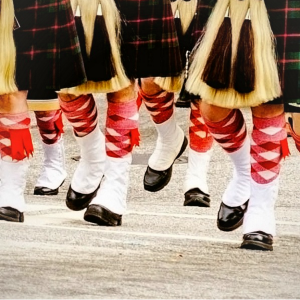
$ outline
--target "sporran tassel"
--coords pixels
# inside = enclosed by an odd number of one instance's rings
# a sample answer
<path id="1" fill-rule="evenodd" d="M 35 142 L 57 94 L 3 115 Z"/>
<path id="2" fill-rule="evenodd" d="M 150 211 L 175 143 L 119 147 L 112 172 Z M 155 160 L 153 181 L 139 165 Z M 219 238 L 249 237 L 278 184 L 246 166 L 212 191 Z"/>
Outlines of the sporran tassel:
<path id="1" fill-rule="evenodd" d="M 114 76 L 107 80 L 94 81 L 88 80 L 87 82 L 76 87 L 68 88 L 60 90 L 61 93 L 70 93 L 75 95 L 79 95 L 89 93 L 108 93 L 118 91 L 129 86 L 131 83 L 126 74 L 121 59 L 120 47 L 121 41 L 121 20 L 119 11 L 114 0 L 77 0 L 80 6 L 83 26 L 85 34 L 86 51 L 89 58 L 90 57 L 94 40 L 94 29 L 95 21 L 97 17 L 97 9 L 100 2 L 108 37 L 106 40 L 110 42 L 110 58 L 105 56 L 101 59 L 106 59 L 108 64 L 111 59 L 113 63 L 110 66 L 110 71 L 106 73 L 106 78 L 109 72 L 113 71 Z M 102 73 L 102 69 L 98 69 L 98 73 Z M 100 26 L 97 23 L 97 27 L 104 28 L 104 26 Z M 93 55 L 96 54 L 93 49 Z M 97 35 L 100 33 L 95 33 Z"/>
<path id="2" fill-rule="evenodd" d="M 87 66 L 88 58 L 86 50 L 86 43 L 84 30 L 81 17 L 80 8 L 78 4 L 75 11 L 74 21 L 75 19 L 75 24 L 79 41 L 81 51 L 83 60 L 84 61 L 84 65 Z"/>
<path id="3" fill-rule="evenodd" d="M 231 68 L 232 46 L 232 31 L 231 22 L 229 14 L 229 7 L 228 7 L 223 23 L 222 23 L 215 40 L 213 44 L 205 67 L 202 75 L 202 79 L 205 83 L 213 88 L 218 89 L 225 89 L 229 87 L 230 81 Z"/>
<path id="4" fill-rule="evenodd" d="M 240 93 L 245 94 L 254 91 L 255 85 L 255 72 L 254 49 L 254 38 L 253 33 L 250 16 L 250 10 L 249 8 L 246 17 L 241 29 L 235 61 L 233 67 L 233 85 L 235 90 Z"/>
<path id="5" fill-rule="evenodd" d="M 180 45 L 182 44 L 183 34 L 183 32 L 181 22 L 179 10 L 177 9 L 174 17 L 175 25 L 178 38 L 179 44 Z"/>
<path id="6" fill-rule="evenodd" d="M 277 98 L 282 95 L 280 84 L 276 59 L 275 46 L 275 40 L 272 31 L 265 2 L 260 0 L 218 0 L 208 21 L 205 33 L 193 55 L 189 71 L 189 77 L 186 83 L 186 87 L 187 91 L 200 96 L 202 100 L 211 104 L 227 108 L 238 108 L 250 106 L 253 107 Z M 230 77 L 230 83 L 228 88 L 222 89 L 213 88 L 203 81 L 203 72 L 214 42 L 221 26 L 228 6 L 230 7 L 230 17 L 232 29 L 232 58 L 237 57 L 237 50 L 241 34 L 241 29 L 245 20 L 249 6 L 251 13 L 251 25 L 253 30 L 254 44 L 255 81 L 254 90 L 248 93 L 241 93 L 236 91 L 234 87 L 233 74 Z M 234 63 L 234 59 L 232 59 L 232 66 Z"/>

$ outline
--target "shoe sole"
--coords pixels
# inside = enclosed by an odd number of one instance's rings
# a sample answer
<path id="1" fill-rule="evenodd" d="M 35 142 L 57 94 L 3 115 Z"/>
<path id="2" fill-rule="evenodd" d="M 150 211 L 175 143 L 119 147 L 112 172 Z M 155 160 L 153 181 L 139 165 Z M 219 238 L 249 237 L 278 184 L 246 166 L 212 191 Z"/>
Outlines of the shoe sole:
<path id="1" fill-rule="evenodd" d="M 114 220 L 114 221 L 106 219 L 104 216 L 96 215 L 97 214 L 96 210 L 94 215 L 93 213 L 93 210 L 91 208 L 90 211 L 85 213 L 84 216 L 84 220 L 91 223 L 94 223 L 101 226 L 121 226 L 122 222 L 122 220 Z"/>
<path id="2" fill-rule="evenodd" d="M 19 219 L 18 220 L 13 218 L 9 217 L 6 215 L 0 213 L 0 220 L 3 220 L 13 222 L 24 222 L 24 216 L 23 216 Z"/>
<path id="3" fill-rule="evenodd" d="M 90 196 L 90 198 L 85 202 L 80 205 L 74 205 L 74 200 L 69 200 L 69 198 L 66 198 L 66 206 L 71 210 L 75 211 L 79 211 L 84 209 L 87 208 L 90 203 L 97 194 L 99 187 L 100 189 L 100 183 L 99 185 L 95 191 L 93 193 L 89 194 Z"/>
<path id="4" fill-rule="evenodd" d="M 189 206 L 206 207 L 210 207 L 210 202 L 206 201 L 203 199 L 199 197 L 187 200 L 184 201 L 184 206 Z"/>
<path id="5" fill-rule="evenodd" d="M 71 201 L 66 200 L 66 206 L 71 210 L 75 211 L 79 211 L 84 209 L 87 208 L 90 203 L 96 195 L 97 191 L 95 191 L 92 195 L 91 193 L 91 198 L 89 199 L 85 202 L 80 205 L 74 205 L 74 201 L 71 202 Z"/>
<path id="6" fill-rule="evenodd" d="M 249 241 L 245 240 L 247 241 L 243 241 L 240 248 L 245 249 L 254 250 L 269 251 L 273 251 L 273 247 L 274 246 L 270 245 L 257 241 Z"/>
<path id="7" fill-rule="evenodd" d="M 167 170 L 169 170 L 170 168 L 171 174 L 167 181 L 163 182 L 163 184 L 152 186 L 148 185 L 144 183 L 144 189 L 147 191 L 152 192 L 156 192 L 161 190 L 170 182 L 172 175 L 172 171 L 173 165 L 178 158 L 182 155 L 186 148 L 188 144 L 188 141 L 186 137 L 184 135 L 184 140 L 182 145 L 180 151 L 174 160 L 172 164 Z"/>
<path id="8" fill-rule="evenodd" d="M 224 227 L 219 224 L 219 221 L 217 221 L 217 227 L 222 231 L 223 231 L 227 232 L 232 231 L 240 227 L 243 223 L 244 216 L 241 220 L 234 225 L 230 227 Z"/>
<path id="9" fill-rule="evenodd" d="M 61 183 L 57 189 L 54 189 L 49 192 L 39 192 L 42 190 L 34 190 L 34 193 L 32 194 L 42 196 L 47 196 L 58 195 L 59 189 L 64 183 L 65 181 L 64 179 L 62 183 Z"/>
<path id="10" fill-rule="evenodd" d="M 38 190 L 39 191 L 34 191 L 34 195 L 45 196 L 49 196 L 58 195 L 58 188 L 57 190 L 53 190 L 49 192 L 42 192 Z"/>
<path id="11" fill-rule="evenodd" d="M 171 179 L 172 175 L 173 163 L 170 168 L 166 169 L 168 170 L 172 173 L 171 174 L 168 179 L 161 184 L 152 186 L 150 185 L 148 185 L 144 183 L 144 188 L 146 191 L 153 192 L 157 192 L 161 190 L 166 186 L 167 186 Z"/>
<path id="12" fill-rule="evenodd" d="M 99 216 L 96 216 L 88 214 L 84 216 L 84 220 L 88 222 L 96 224 L 100 226 L 121 226 L 121 221 L 116 221 L 116 223 L 113 223 L 104 218 Z"/>

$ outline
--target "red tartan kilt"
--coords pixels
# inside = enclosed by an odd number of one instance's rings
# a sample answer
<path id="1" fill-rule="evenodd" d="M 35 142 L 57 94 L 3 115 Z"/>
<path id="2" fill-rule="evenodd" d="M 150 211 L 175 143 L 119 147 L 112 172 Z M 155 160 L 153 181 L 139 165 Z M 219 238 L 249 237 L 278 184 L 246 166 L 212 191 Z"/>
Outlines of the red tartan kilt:
<path id="1" fill-rule="evenodd" d="M 20 24 L 20 28 L 14 31 L 14 38 L 17 51 L 16 66 L 16 82 L 19 90 L 26 90 L 45 91 L 45 94 L 50 94 L 57 90 L 78 85 L 86 81 L 86 77 L 72 11 L 69 0 L 28 0 L 24 1 L 14 0 L 15 14 L 17 19 Z"/>
<path id="2" fill-rule="evenodd" d="M 122 61 L 127 74 L 131 78 L 154 77 L 163 77 L 176 76 L 182 73 L 183 65 L 181 59 L 179 44 L 170 2 L 170 0 L 115 0 L 120 12 L 122 20 L 122 43 L 121 47 Z"/>
<path id="3" fill-rule="evenodd" d="M 283 93 L 283 101 L 286 103 L 300 102 L 300 0 L 293 1 L 279 0 L 264 0 L 269 14 L 271 26 L 276 39 L 276 47 L 278 58 L 279 68 L 279 72 Z M 287 19 L 285 17 L 287 11 Z"/>

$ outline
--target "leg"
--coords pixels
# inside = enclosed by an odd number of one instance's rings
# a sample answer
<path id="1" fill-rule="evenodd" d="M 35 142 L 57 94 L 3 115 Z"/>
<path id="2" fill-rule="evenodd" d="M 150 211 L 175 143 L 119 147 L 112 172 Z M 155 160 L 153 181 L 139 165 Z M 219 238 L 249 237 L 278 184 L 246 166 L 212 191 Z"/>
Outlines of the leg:
<path id="1" fill-rule="evenodd" d="M 52 110 L 48 111 L 35 111 L 36 119 L 42 141 L 42 145 L 44 152 L 44 157 L 43 168 L 37 180 L 34 190 L 34 195 L 57 195 L 60 187 L 63 183 L 67 175 L 65 167 L 65 157 L 63 139 L 62 135 L 63 131 L 62 114 L 61 110 Z"/>
<path id="2" fill-rule="evenodd" d="M 234 165 L 233 177 L 226 189 L 223 195 L 222 200 L 218 214 L 218 219 L 217 224 L 219 229 L 225 231 L 230 231 L 234 230 L 242 225 L 244 214 L 247 208 L 247 204 L 250 196 L 250 143 L 247 133 L 245 121 L 240 110 L 231 110 L 218 107 L 202 102 L 201 105 L 201 112 L 205 122 L 211 134 L 218 143 L 227 153 L 231 159 Z"/>
<path id="3" fill-rule="evenodd" d="M 1 107 L 0 110 L 0 154 L 1 158 L 0 169 L 0 174 L 2 174 L 0 189 L 0 220 L 19 222 L 24 222 L 24 217 L 25 205 L 24 192 L 26 184 L 26 176 L 29 165 L 28 157 L 33 154 L 33 147 L 29 129 L 30 125 L 30 118 L 27 109 L 27 104 L 26 100 L 27 92 L 16 92 L 16 93 L 0 96 Z"/>
<path id="4" fill-rule="evenodd" d="M 190 120 L 189 135 L 190 144 L 188 156 L 188 163 L 184 186 L 185 199 L 184 206 L 197 206 L 210 207 L 210 201 L 207 180 L 207 172 L 212 150 L 213 139 L 206 126 L 200 112 L 200 100 L 193 100 L 191 104 Z"/>
<path id="5" fill-rule="evenodd" d="M 127 205 L 126 201 L 129 182 L 129 173 L 132 160 L 132 151 L 134 146 L 138 144 L 139 140 L 138 125 L 138 110 L 134 85 L 123 90 L 107 95 L 108 105 L 105 134 L 106 140 L 106 160 L 103 180 L 95 198 L 91 202 L 84 215 L 84 219 L 89 222 L 95 223 L 99 225 L 114 226 L 121 225 L 122 220 L 122 216 L 126 210 Z"/>
<path id="6" fill-rule="evenodd" d="M 274 207 L 275 209 L 275 202 L 278 196 L 279 181 L 279 177 L 281 166 L 281 160 L 288 154 L 287 135 L 285 128 L 285 119 L 282 105 L 262 105 L 252 109 L 253 115 L 253 129 L 251 141 L 251 195 L 248 206 L 243 225 L 244 240 L 241 247 L 249 249 L 272 250 L 273 237 L 276 233 Z"/>
<path id="7" fill-rule="evenodd" d="M 66 117 L 73 127 L 74 136 L 80 148 L 80 153 L 81 159 L 73 175 L 66 199 L 66 203 L 67 207 L 73 210 L 81 210 L 86 208 L 96 194 L 103 176 L 105 160 L 105 144 L 104 137 L 98 125 L 98 113 L 95 101 L 92 94 L 84 95 L 77 97 L 72 95 L 60 94 L 59 99 L 61 108 Z"/>
<path id="8" fill-rule="evenodd" d="M 296 112 L 298 113 L 293 113 L 291 114 L 291 118 L 289 118 L 289 129 L 290 134 L 292 137 L 295 143 L 297 149 L 300 153 L 300 113 Z"/>
<path id="9" fill-rule="evenodd" d="M 139 93 L 142 98 L 154 124 L 158 133 L 158 136 L 155 149 L 152 155 L 150 156 L 147 169 L 144 178 L 144 188 L 148 191 L 155 192 L 164 188 L 170 181 L 172 174 L 172 168 L 176 159 L 182 155 L 188 143 L 182 129 L 176 124 L 174 109 L 174 93 L 169 93 L 163 90 L 157 85 L 154 83 L 152 78 L 142 79 Z"/>

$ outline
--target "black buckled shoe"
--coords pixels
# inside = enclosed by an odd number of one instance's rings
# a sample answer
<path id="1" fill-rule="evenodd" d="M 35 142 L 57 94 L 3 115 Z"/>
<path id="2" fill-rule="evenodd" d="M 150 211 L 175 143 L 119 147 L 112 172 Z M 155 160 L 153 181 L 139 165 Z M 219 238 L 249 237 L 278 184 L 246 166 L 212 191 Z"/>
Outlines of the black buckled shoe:
<path id="1" fill-rule="evenodd" d="M 262 231 L 256 231 L 258 232 L 253 232 L 245 234 L 244 233 L 243 240 L 243 241 L 240 248 L 254 250 L 273 251 L 273 245 L 272 247 L 273 241 L 273 236 Z"/>
<path id="2" fill-rule="evenodd" d="M 194 188 L 192 189 L 191 189 L 184 194 L 185 199 L 184 204 L 184 206 L 193 206 L 206 207 L 210 207 L 210 199 L 209 195 L 203 192 L 198 188 Z"/>
<path id="3" fill-rule="evenodd" d="M 70 186 L 67 194 L 66 201 L 66 206 L 70 209 L 75 211 L 79 211 L 85 209 L 96 195 L 100 185 L 99 185 L 95 191 L 89 194 L 82 194 L 75 191 L 71 188 L 71 184 Z"/>
<path id="4" fill-rule="evenodd" d="M 88 222 L 94 223 L 101 226 L 120 226 L 122 223 L 122 215 L 117 214 L 99 205 L 93 204 L 89 206 L 88 207 L 84 215 L 84 220 Z"/>
<path id="5" fill-rule="evenodd" d="M 246 212 L 248 204 L 249 199 L 246 203 L 240 206 L 236 207 L 230 207 L 225 204 L 222 202 L 219 209 L 218 214 L 217 225 L 220 230 L 225 231 L 232 231 L 236 229 L 242 225 L 245 212 Z"/>
<path id="6" fill-rule="evenodd" d="M 64 181 L 63 181 L 58 188 L 54 189 L 48 188 L 49 187 L 36 186 L 34 189 L 34 195 L 38 195 L 47 196 L 57 195 L 59 191 L 59 187 L 61 187 L 63 185 Z"/>
<path id="7" fill-rule="evenodd" d="M 34 190 L 34 195 L 39 195 L 46 196 L 57 195 L 59 190 L 59 188 L 55 189 L 51 189 L 46 187 L 35 187 Z"/>
<path id="8" fill-rule="evenodd" d="M 14 222 L 24 222 L 24 215 L 23 213 L 18 211 L 18 210 L 11 207 L 0 207 L 0 220 L 2 220 Z"/>
<path id="9" fill-rule="evenodd" d="M 169 182 L 171 178 L 172 174 L 172 168 L 175 161 L 178 158 L 182 155 L 186 148 L 187 147 L 188 141 L 186 137 L 184 137 L 183 143 L 181 148 L 178 154 L 174 160 L 171 166 L 167 169 L 162 171 L 158 171 L 153 169 L 148 166 L 144 176 L 144 189 L 151 192 L 156 192 L 164 188 Z"/>

